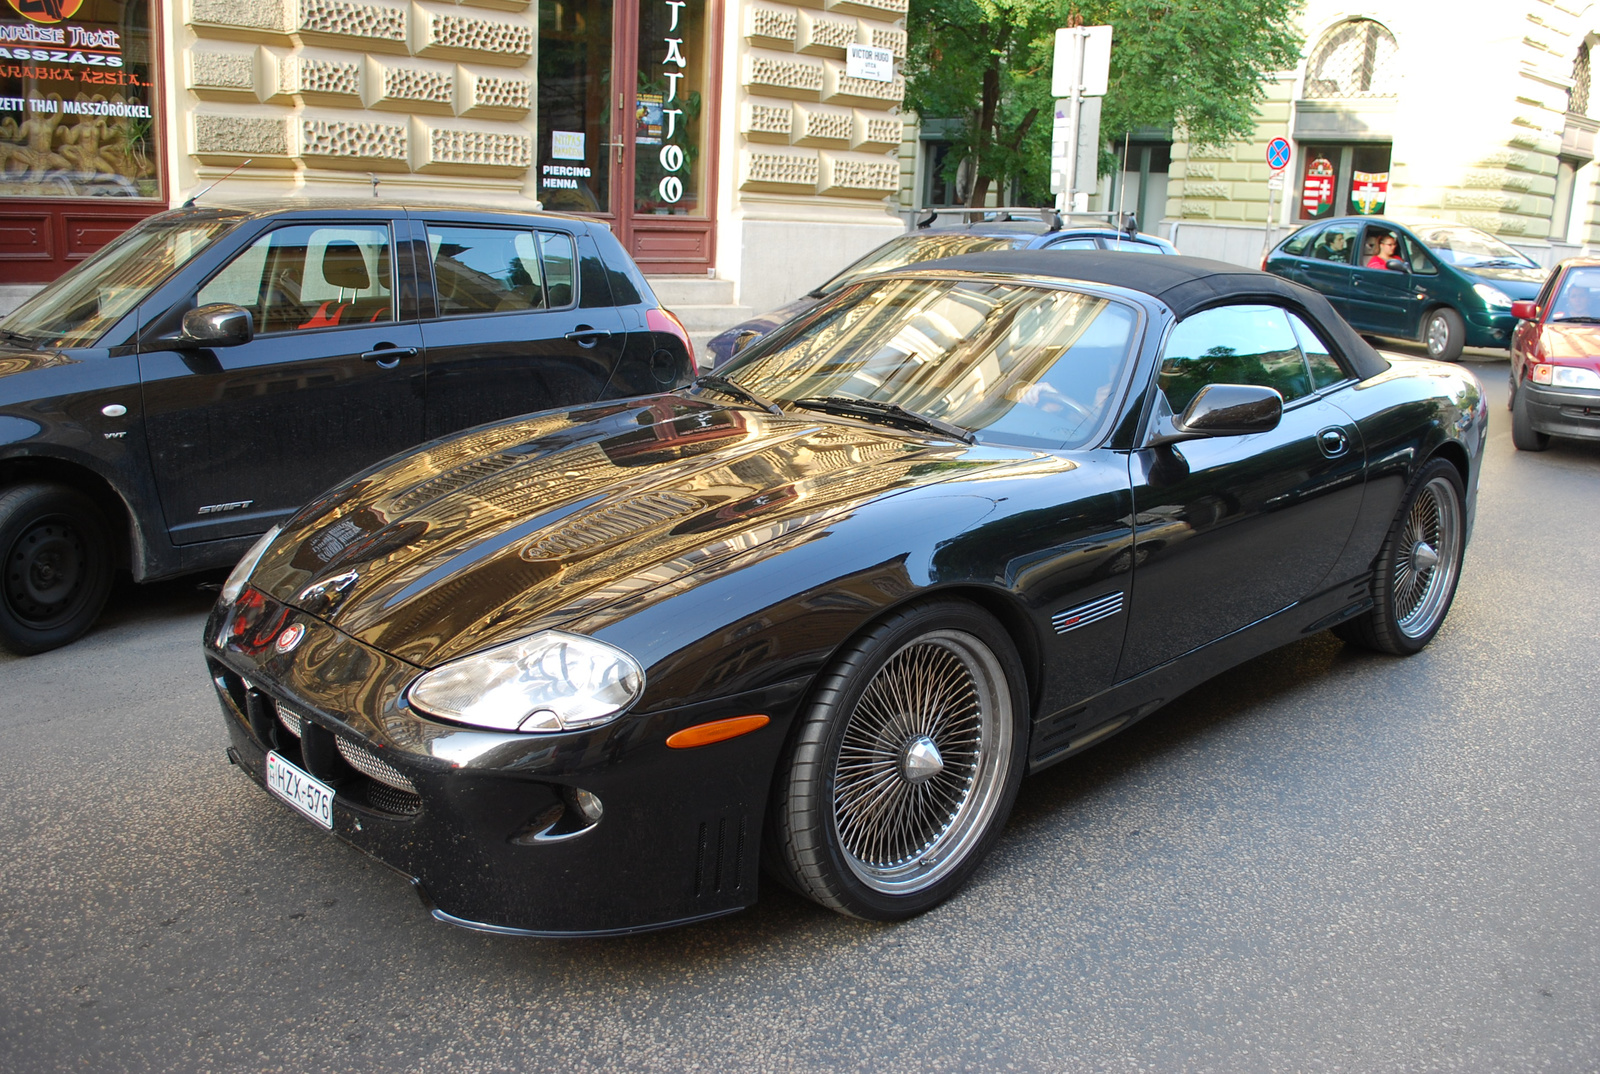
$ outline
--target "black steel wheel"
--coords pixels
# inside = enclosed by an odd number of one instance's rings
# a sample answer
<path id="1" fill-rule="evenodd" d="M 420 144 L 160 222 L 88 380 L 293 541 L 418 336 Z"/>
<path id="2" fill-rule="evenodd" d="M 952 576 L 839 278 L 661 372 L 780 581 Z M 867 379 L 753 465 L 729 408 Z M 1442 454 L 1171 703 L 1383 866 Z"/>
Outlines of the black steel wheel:
<path id="1" fill-rule="evenodd" d="M 1521 451 L 1539 452 L 1548 449 L 1551 435 L 1538 431 L 1533 427 L 1531 417 L 1528 413 L 1525 393 L 1514 386 L 1511 404 L 1512 414 L 1512 439 L 1514 447 Z"/>
<path id="2" fill-rule="evenodd" d="M 846 645 L 832 666 L 820 676 L 777 777 L 770 819 L 771 865 L 783 882 L 820 904 L 865 920 L 899 920 L 924 911 L 949 897 L 965 882 L 998 836 L 1011 809 L 1025 767 L 1027 702 L 1020 662 L 1006 633 L 990 615 L 964 601 L 942 600 L 916 605 L 891 615 Z"/>
<path id="3" fill-rule="evenodd" d="M 1348 642 L 1392 655 L 1412 655 L 1426 646 L 1441 627 L 1455 596 L 1466 540 L 1465 500 L 1460 472 L 1448 461 L 1436 459 L 1425 465 L 1404 501 L 1377 558 L 1373 590 L 1374 608 L 1360 616 L 1334 628 L 1336 634 Z"/>
<path id="4" fill-rule="evenodd" d="M 1454 362 L 1460 359 L 1465 343 L 1465 324 L 1460 314 L 1448 307 L 1439 307 L 1428 314 L 1424 321 L 1423 340 L 1430 358 L 1447 362 Z"/>
<path id="5" fill-rule="evenodd" d="M 110 542 L 102 514 L 86 496 L 72 489 L 54 484 L 35 483 L 17 486 L 0 493 L 0 645 L 21 656 L 39 653 L 67 644 L 86 632 L 100 613 L 110 591 L 113 573 Z"/>

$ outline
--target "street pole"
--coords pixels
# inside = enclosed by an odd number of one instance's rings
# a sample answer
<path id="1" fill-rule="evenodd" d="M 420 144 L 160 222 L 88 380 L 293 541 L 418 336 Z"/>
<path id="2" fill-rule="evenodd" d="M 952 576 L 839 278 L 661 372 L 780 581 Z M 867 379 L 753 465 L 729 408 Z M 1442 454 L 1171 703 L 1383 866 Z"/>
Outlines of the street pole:
<path id="1" fill-rule="evenodd" d="M 1073 38 L 1074 61 L 1072 65 L 1073 79 L 1069 110 L 1069 121 L 1071 136 L 1068 147 L 1066 183 L 1063 191 L 1057 194 L 1057 210 L 1065 214 L 1070 213 L 1074 207 L 1076 184 L 1077 163 L 1083 82 L 1082 78 L 1084 66 L 1087 37 L 1082 27 L 1073 27 L 1071 31 Z"/>

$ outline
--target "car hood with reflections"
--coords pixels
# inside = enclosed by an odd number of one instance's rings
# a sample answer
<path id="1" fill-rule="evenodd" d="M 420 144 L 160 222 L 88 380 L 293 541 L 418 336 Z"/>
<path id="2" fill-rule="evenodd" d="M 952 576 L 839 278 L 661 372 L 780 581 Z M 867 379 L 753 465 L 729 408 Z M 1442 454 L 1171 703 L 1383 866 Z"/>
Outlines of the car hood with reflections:
<path id="1" fill-rule="evenodd" d="M 1539 350 L 1544 357 L 1556 361 L 1579 359 L 1594 363 L 1600 359 L 1600 325 L 1576 323 L 1564 323 L 1553 321 L 1543 326 L 1539 339 Z"/>
<path id="2" fill-rule="evenodd" d="M 339 485 L 292 519 L 252 573 L 252 585 L 398 658 L 423 667 L 644 598 L 655 589 L 761 551 L 811 539 L 867 501 L 905 489 L 1033 460 L 1036 452 L 989 448 L 801 413 L 777 416 L 671 395 L 496 424 L 427 445 Z"/>
<path id="3" fill-rule="evenodd" d="M 1487 266 L 1473 267 L 1460 267 L 1460 271 L 1470 279 L 1480 280 L 1497 287 L 1509 297 L 1519 300 L 1534 298 L 1548 276 L 1548 271 L 1543 269 Z"/>

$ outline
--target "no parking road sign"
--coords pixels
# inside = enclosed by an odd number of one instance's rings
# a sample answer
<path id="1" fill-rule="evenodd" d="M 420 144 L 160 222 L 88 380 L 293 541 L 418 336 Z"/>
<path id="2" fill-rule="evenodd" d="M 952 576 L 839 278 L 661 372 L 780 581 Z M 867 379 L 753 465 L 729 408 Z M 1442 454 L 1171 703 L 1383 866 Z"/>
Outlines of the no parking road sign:
<path id="1" fill-rule="evenodd" d="M 1266 152 L 1266 157 L 1270 167 L 1275 170 L 1281 170 L 1287 167 L 1291 154 L 1290 145 L 1286 139 L 1280 137 L 1274 139 L 1269 145 Z"/>

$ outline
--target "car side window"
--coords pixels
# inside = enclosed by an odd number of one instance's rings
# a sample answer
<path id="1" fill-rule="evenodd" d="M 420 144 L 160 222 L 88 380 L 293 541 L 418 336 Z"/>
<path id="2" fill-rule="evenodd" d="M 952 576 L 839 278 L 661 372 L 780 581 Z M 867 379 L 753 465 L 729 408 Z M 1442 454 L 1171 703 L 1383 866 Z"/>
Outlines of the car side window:
<path id="1" fill-rule="evenodd" d="M 1554 291 L 1555 286 L 1563 273 L 1559 272 L 1552 272 L 1541 289 L 1535 300 L 1535 305 L 1542 310 L 1548 309 L 1550 299 Z"/>
<path id="2" fill-rule="evenodd" d="M 574 269 L 575 255 L 572 237 L 563 233 L 539 231 L 538 237 L 542 262 L 544 267 L 547 305 L 552 308 L 570 306 L 574 299 Z"/>
<path id="3" fill-rule="evenodd" d="M 1260 305 L 1233 305 L 1198 312 L 1176 325 L 1167 339 L 1157 385 L 1164 392 L 1173 414 L 1181 414 L 1201 388 L 1214 384 L 1244 384 L 1276 388 L 1287 403 L 1313 392 L 1312 376 L 1285 311 L 1277 307 Z"/>
<path id="4" fill-rule="evenodd" d="M 1132 239 L 1121 238 L 1105 239 L 1105 248 L 1112 251 L 1151 254 L 1163 254 L 1163 250 L 1154 244 Z"/>
<path id="5" fill-rule="evenodd" d="M 1310 246 L 1310 256 L 1315 259 L 1350 265 L 1352 261 L 1352 253 L 1356 247 L 1359 225 L 1355 223 L 1329 225 L 1320 232 Z"/>
<path id="6" fill-rule="evenodd" d="M 1288 318 L 1311 373 L 1314 389 L 1320 390 L 1350 378 L 1343 368 L 1327 346 L 1310 326 L 1294 313 L 1287 313 Z"/>
<path id="7" fill-rule="evenodd" d="M 1091 238 L 1069 238 L 1048 245 L 1046 249 L 1057 250 L 1099 250 L 1099 245 Z"/>
<path id="8" fill-rule="evenodd" d="M 456 316 L 539 309 L 547 306 L 545 284 L 535 232 L 526 229 L 435 225 L 427 225 L 430 254 L 441 316 Z"/>
<path id="9" fill-rule="evenodd" d="M 195 304 L 232 303 L 252 311 L 257 335 L 327 327 L 389 322 L 396 319 L 393 297 L 393 261 L 387 225 L 293 225 L 272 230 L 256 240 L 199 289 Z"/>
<path id="10" fill-rule="evenodd" d="M 1283 243 L 1282 252 L 1296 256 L 1306 256 L 1308 248 L 1312 241 L 1321 231 L 1320 227 L 1303 228 Z"/>
<path id="11" fill-rule="evenodd" d="M 1433 260 L 1426 252 L 1422 244 L 1414 237 L 1400 233 L 1399 238 L 1401 242 L 1403 254 L 1407 259 L 1413 273 L 1420 275 L 1436 275 L 1438 271 L 1437 266 Z"/>

